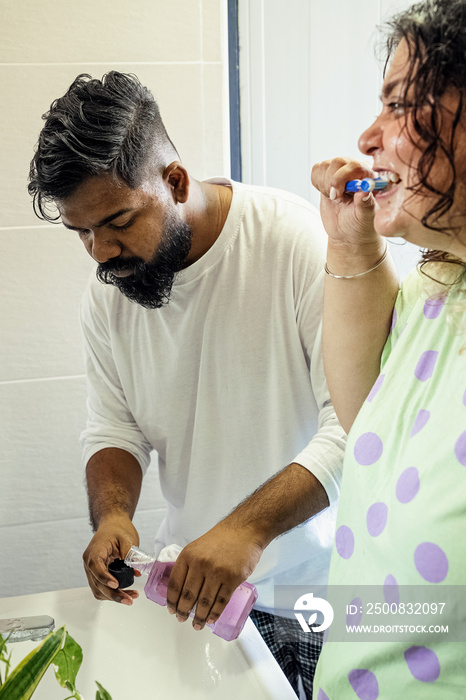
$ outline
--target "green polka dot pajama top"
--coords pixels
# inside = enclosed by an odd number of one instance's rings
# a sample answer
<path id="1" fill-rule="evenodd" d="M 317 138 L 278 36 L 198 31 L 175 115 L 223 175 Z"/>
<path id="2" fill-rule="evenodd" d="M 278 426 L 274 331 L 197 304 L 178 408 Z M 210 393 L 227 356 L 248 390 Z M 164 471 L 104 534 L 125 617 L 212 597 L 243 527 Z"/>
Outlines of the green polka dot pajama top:
<path id="1" fill-rule="evenodd" d="M 396 302 L 391 332 L 382 356 L 381 371 L 350 432 L 345 459 L 336 534 L 330 569 L 329 585 L 368 585 L 380 587 L 380 601 L 402 601 L 404 586 L 439 586 L 439 601 L 442 586 L 466 586 L 466 351 L 466 334 L 450 323 L 454 302 L 452 295 L 430 296 L 424 290 L 426 277 L 416 270 L 403 283 Z M 332 642 L 331 626 L 317 667 L 313 700 L 444 700 L 466 698 L 466 643 L 445 641 L 439 634 L 420 640 L 415 635 L 407 641 Z M 354 621 L 358 624 L 370 623 L 363 613 Z"/>

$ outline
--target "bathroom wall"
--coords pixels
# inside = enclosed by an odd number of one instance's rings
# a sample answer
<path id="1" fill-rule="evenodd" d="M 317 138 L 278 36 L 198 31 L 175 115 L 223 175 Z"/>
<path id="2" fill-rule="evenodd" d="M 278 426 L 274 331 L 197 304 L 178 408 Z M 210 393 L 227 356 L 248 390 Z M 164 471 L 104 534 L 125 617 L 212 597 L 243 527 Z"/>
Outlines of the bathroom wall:
<path id="1" fill-rule="evenodd" d="M 187 168 L 195 178 L 229 174 L 228 111 L 226 44 L 226 0 L 82 0 L 73 3 L 60 0 L 0 0 L 0 83 L 2 99 L 0 109 L 1 158 L 0 163 L 0 248 L 1 252 L 0 347 L 0 597 L 86 585 L 80 557 L 91 536 L 78 437 L 85 421 L 85 386 L 78 315 L 80 297 L 94 266 L 75 234 L 58 225 L 49 225 L 35 218 L 26 188 L 29 164 L 41 124 L 41 116 L 55 98 L 63 94 L 76 75 L 85 72 L 99 78 L 110 69 L 136 73 L 158 99 L 166 126 Z M 150 548 L 155 530 L 165 510 L 157 482 L 157 466 L 154 460 L 146 479 L 135 521 L 141 535 L 141 545 Z"/>

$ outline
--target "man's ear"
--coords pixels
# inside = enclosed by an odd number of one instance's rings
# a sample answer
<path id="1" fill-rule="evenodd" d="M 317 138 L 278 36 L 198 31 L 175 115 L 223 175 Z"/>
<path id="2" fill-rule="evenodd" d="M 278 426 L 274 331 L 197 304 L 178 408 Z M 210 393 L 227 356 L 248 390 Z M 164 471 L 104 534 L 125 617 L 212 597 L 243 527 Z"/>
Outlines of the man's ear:
<path id="1" fill-rule="evenodd" d="M 190 182 L 188 173 L 184 167 L 177 161 L 175 161 L 166 167 L 163 173 L 163 179 L 167 184 L 171 191 L 175 202 L 181 204 L 186 202 L 188 198 Z"/>

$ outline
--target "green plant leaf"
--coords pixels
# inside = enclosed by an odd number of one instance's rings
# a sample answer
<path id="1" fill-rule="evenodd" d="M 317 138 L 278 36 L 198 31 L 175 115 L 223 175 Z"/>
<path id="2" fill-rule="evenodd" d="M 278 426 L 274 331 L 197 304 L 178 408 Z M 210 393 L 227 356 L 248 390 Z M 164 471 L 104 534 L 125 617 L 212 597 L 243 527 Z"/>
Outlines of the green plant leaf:
<path id="1" fill-rule="evenodd" d="M 96 692 L 96 700 L 112 700 L 112 699 L 109 693 L 104 689 L 100 683 L 96 681 L 96 685 L 98 686 L 98 690 Z"/>
<path id="2" fill-rule="evenodd" d="M 52 662 L 56 668 L 55 673 L 57 680 L 61 686 L 73 692 L 76 692 L 75 683 L 77 674 L 81 665 L 83 657 L 82 647 L 66 632 L 65 644 L 62 649 L 58 652 Z"/>
<path id="3" fill-rule="evenodd" d="M 63 627 L 51 633 L 16 666 L 0 689 L 0 700 L 29 700 L 51 662 L 59 651 L 65 637 L 65 628 Z"/>
<path id="4" fill-rule="evenodd" d="M 4 672 L 5 682 L 8 676 L 11 663 L 11 652 L 7 655 L 7 649 L 6 645 L 11 633 L 9 633 L 6 637 L 0 636 L 0 662 L 5 665 Z M 0 688 L 3 684 L 2 675 L 0 671 Z"/>
<path id="5" fill-rule="evenodd" d="M 0 633 L 0 660 L 3 660 L 4 656 L 6 653 L 6 646 L 9 634 L 5 639 Z"/>

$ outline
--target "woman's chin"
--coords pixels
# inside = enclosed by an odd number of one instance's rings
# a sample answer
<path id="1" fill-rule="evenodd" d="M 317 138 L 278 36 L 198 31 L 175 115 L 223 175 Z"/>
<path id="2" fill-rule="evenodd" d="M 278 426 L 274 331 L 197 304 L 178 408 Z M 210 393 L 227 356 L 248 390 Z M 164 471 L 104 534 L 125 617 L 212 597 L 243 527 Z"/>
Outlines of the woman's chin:
<path id="1" fill-rule="evenodd" d="M 388 238 L 400 238 L 404 239 L 409 235 L 404 226 L 402 226 L 401 222 L 397 222 L 395 218 L 388 218 L 385 211 L 381 217 L 380 212 L 377 212 L 374 221 L 374 226 L 375 230 L 380 236 Z"/>

